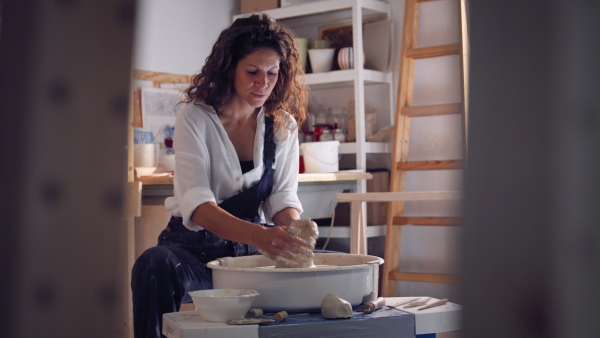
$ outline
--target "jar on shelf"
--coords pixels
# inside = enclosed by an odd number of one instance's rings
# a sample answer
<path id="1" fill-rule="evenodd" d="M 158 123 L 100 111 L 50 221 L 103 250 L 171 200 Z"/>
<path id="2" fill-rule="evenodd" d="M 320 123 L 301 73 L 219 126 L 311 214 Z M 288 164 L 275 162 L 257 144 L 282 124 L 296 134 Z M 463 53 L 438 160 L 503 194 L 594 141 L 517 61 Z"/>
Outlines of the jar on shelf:
<path id="1" fill-rule="evenodd" d="M 347 112 L 345 107 L 333 107 L 329 109 L 329 119 L 328 124 L 332 126 L 332 129 L 341 129 L 346 132 L 346 126 Z"/>
<path id="2" fill-rule="evenodd" d="M 316 107 L 314 114 L 315 118 L 314 120 L 314 124 L 315 126 L 320 125 L 327 125 L 328 123 L 328 117 L 327 110 L 321 105 L 320 105 Z"/>
<path id="3" fill-rule="evenodd" d="M 343 129 L 335 129 L 334 132 L 334 140 L 336 140 L 340 142 L 341 143 L 346 141 L 346 135 Z"/>
<path id="4" fill-rule="evenodd" d="M 331 132 L 333 131 L 328 129 L 323 132 L 324 133 L 320 136 L 320 140 L 318 141 L 333 141 L 334 139 L 334 134 Z"/>

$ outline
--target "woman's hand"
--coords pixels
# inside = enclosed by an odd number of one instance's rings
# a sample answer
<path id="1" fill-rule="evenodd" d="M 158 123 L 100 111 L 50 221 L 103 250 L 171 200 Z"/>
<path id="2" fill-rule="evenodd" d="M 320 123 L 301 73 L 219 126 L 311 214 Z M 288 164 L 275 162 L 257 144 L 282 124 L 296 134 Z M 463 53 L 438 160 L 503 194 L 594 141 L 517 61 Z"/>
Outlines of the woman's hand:
<path id="1" fill-rule="evenodd" d="M 294 254 L 301 254 L 311 250 L 309 244 L 290 234 L 287 230 L 288 226 L 276 226 L 272 228 L 265 228 L 257 234 L 253 245 L 257 247 L 260 251 L 262 253 L 270 259 L 275 260 L 279 255 L 288 259 L 294 259 Z"/>

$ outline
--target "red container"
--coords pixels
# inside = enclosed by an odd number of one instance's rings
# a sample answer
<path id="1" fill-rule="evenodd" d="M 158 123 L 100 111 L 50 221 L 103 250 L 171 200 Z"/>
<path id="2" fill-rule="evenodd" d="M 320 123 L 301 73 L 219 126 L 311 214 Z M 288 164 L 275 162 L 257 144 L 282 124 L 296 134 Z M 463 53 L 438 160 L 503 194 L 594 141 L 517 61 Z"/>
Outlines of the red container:
<path id="1" fill-rule="evenodd" d="M 305 172 L 305 168 L 304 163 L 303 156 L 300 156 L 299 159 L 299 173 L 303 173 Z"/>
<path id="2" fill-rule="evenodd" d="M 316 142 L 321 141 L 321 135 L 323 135 L 323 133 L 327 133 L 331 130 L 331 126 L 329 125 L 315 125 L 314 128 L 314 141 Z"/>

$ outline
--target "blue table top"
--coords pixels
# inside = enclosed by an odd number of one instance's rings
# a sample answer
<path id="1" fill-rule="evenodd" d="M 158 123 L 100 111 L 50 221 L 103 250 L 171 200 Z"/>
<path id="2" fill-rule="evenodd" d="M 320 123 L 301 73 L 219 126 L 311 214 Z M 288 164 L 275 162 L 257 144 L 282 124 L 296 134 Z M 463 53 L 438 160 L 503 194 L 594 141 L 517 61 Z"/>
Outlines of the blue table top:
<path id="1" fill-rule="evenodd" d="M 259 337 L 277 337 L 283 334 L 290 337 L 296 336 L 301 337 L 329 337 L 333 334 L 337 336 L 370 337 L 391 336 L 411 338 L 409 337 L 415 337 L 415 326 L 414 315 L 403 311 L 387 307 L 384 307 L 369 314 L 354 311 L 351 318 L 335 319 L 326 319 L 319 313 L 289 313 L 287 318 L 283 322 L 277 323 L 267 323 L 259 326 Z M 274 314 L 268 313 L 261 317 L 272 319 Z"/>

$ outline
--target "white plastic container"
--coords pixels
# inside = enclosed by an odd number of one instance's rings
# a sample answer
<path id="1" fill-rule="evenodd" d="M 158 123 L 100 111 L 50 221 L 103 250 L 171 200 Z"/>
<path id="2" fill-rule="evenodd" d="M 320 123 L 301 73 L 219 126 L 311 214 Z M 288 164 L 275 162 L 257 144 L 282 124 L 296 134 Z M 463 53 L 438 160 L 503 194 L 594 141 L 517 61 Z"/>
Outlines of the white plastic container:
<path id="1" fill-rule="evenodd" d="M 321 302 L 327 294 L 332 293 L 356 306 L 362 303 L 375 299 L 378 294 L 379 265 L 383 263 L 383 259 L 375 256 L 337 253 L 315 253 L 314 261 L 316 268 L 274 268 L 275 262 L 261 255 L 238 257 L 229 257 L 209 262 L 207 266 L 213 270 L 213 287 L 218 288 L 244 288 L 256 290 L 259 294 L 254 300 L 252 306 L 266 311 L 315 312 L 320 311 Z"/>
<path id="2" fill-rule="evenodd" d="M 305 169 L 305 173 L 326 173 L 339 171 L 339 141 L 335 140 L 336 141 L 305 142 L 300 145 L 303 157 Z"/>

